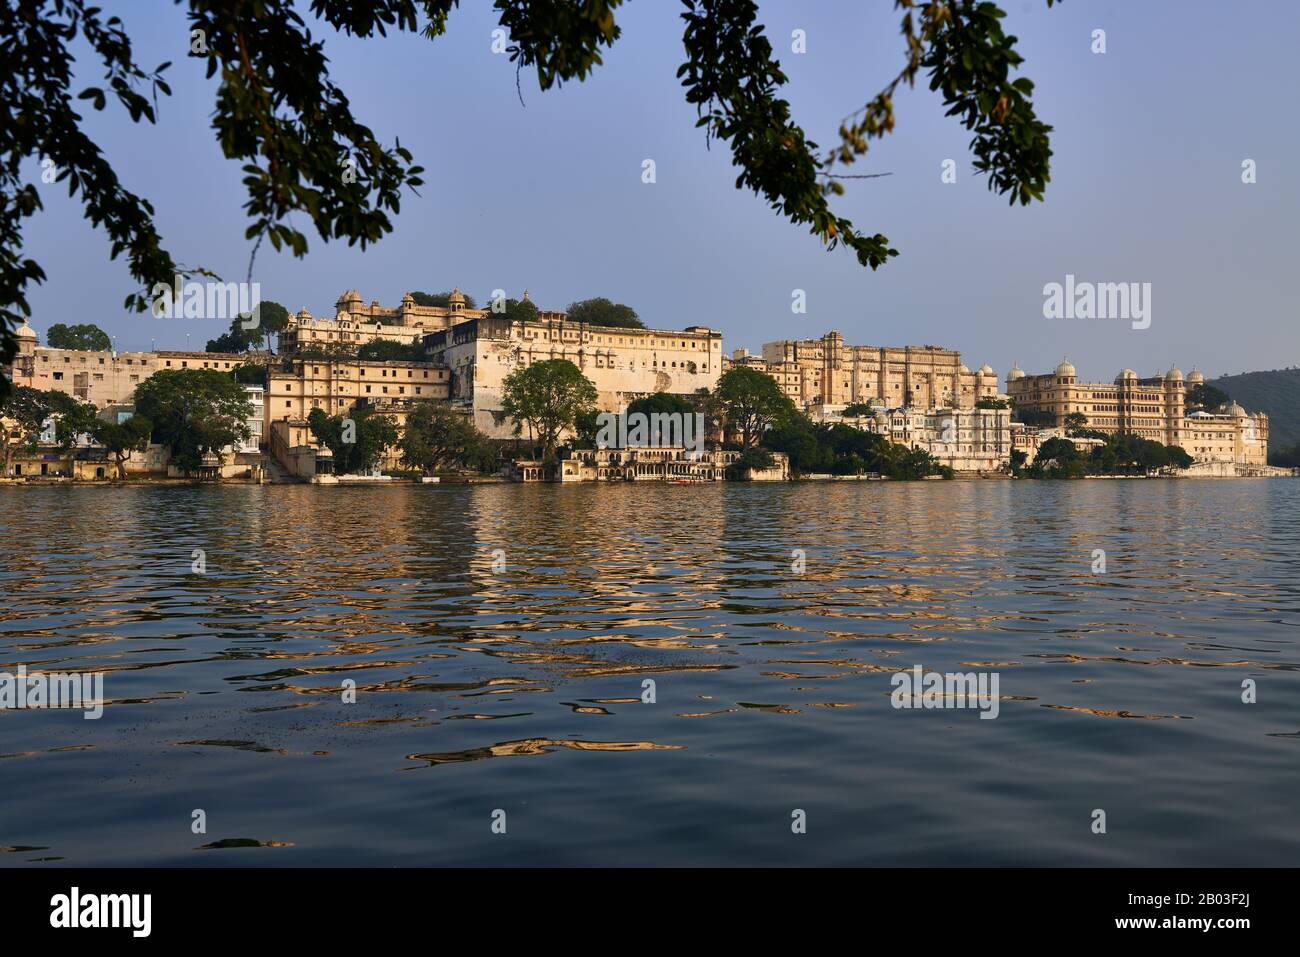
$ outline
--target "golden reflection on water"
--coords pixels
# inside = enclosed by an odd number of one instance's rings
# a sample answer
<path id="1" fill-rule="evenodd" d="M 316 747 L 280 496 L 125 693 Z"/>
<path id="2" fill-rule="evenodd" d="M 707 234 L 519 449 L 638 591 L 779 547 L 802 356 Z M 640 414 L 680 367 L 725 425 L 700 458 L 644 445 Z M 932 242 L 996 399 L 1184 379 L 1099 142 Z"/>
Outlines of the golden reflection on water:
<path id="1" fill-rule="evenodd" d="M 1270 496 L 1280 495 L 1261 484 L 948 482 L 700 486 L 257 488 L 3 489 L 0 496 L 6 539 L 0 570 L 9 597 L 0 630 L 3 666 L 105 671 L 111 702 L 158 708 L 203 697 L 250 716 L 326 709 L 337 733 L 480 735 L 473 747 L 401 752 L 429 766 L 548 751 L 680 750 L 676 719 L 752 713 L 844 722 L 871 709 L 893 673 L 913 667 L 1005 669 L 1002 723 L 1016 720 L 1015 704 L 1082 697 L 1041 708 L 1110 717 L 1188 718 L 1210 706 L 1199 697 L 1176 701 L 1159 677 L 1133 679 L 1161 665 L 1270 672 L 1294 670 L 1296 533 Z M 597 720 L 631 728 L 635 716 L 656 740 L 589 742 L 541 734 L 499 743 L 481 722 L 512 721 L 531 732 L 552 722 Z M 188 737 L 172 743 L 291 752 L 293 732 L 279 729 L 288 744 L 264 742 L 258 735 Z M 338 719 L 332 710 L 344 677 L 354 679 L 359 700 L 386 700 L 384 713 Z M 677 698 L 659 713 L 641 709 L 642 682 L 649 677 Z M 691 711 L 680 702 L 687 697 L 719 698 L 709 711 Z M 1093 549 L 1107 550 L 1108 574 L 1091 573 Z M 189 571 L 193 548 L 205 549 L 207 574 Z M 807 555 L 801 574 L 791 564 L 796 548 Z"/>

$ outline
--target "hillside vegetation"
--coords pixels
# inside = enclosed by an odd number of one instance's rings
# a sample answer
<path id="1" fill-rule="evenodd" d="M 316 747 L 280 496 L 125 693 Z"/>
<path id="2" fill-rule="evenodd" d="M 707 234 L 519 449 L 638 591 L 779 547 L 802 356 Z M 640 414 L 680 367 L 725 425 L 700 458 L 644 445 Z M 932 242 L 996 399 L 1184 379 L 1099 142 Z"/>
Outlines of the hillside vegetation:
<path id="1" fill-rule="evenodd" d="M 1262 411 L 1269 416 L 1270 434 L 1270 450 L 1300 443 L 1300 367 L 1278 370 L 1253 372 L 1221 377 L 1208 383 L 1225 392 L 1250 412 Z"/>

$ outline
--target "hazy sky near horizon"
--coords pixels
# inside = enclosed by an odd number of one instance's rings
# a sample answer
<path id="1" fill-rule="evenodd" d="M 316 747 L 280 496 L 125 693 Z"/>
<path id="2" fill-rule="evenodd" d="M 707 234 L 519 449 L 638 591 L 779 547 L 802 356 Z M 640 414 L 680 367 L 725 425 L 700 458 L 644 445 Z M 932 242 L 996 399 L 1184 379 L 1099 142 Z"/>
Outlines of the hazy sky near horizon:
<path id="1" fill-rule="evenodd" d="M 254 273 L 264 298 L 329 317 L 345 288 L 395 306 L 405 291 L 460 288 L 484 301 L 497 286 L 551 309 L 598 294 L 629 303 L 650 327 L 712 326 L 723 330 L 725 350 L 839 330 L 852 345 L 933 344 L 960 350 L 967 364 L 1046 371 L 1068 355 L 1084 378 L 1109 380 L 1125 365 L 1147 376 L 1175 364 L 1215 375 L 1300 364 L 1295 258 L 1300 246 L 1298 78 L 1287 66 L 1300 25 L 1300 3 L 1069 0 L 1048 10 L 1044 0 L 1003 0 L 1040 117 L 1054 126 L 1052 176 L 1044 203 L 1011 207 L 970 170 L 969 135 L 922 84 L 896 96 L 897 127 L 849 172 L 892 175 L 850 183 L 834 206 L 863 230 L 885 232 L 900 255 L 873 273 L 842 248 L 830 251 L 735 183 L 727 145 L 707 142 L 674 74 L 682 59 L 680 5 L 669 0 L 632 0 L 616 14 L 624 34 L 589 80 L 541 93 L 533 73 L 523 72 L 521 106 L 512 63 L 489 50 L 496 19 L 486 0 L 464 0 L 444 37 L 432 42 L 411 34 L 362 41 L 323 31 L 334 78 L 383 143 L 398 136 L 427 170 L 420 196 L 406 195 L 392 234 L 366 250 L 320 239 L 306 217 L 295 218 L 311 244 L 304 260 L 262 245 Z M 229 280 L 243 280 L 250 253 L 239 164 L 222 158 L 210 127 L 216 84 L 190 56 L 185 9 L 161 0 L 103 3 L 123 18 L 143 67 L 173 60 L 158 127 L 132 125 L 121 109 L 89 114 L 88 128 L 129 187 L 154 203 L 164 243 L 178 262 L 208 266 Z M 899 15 L 887 1 L 762 2 L 762 18 L 790 80 L 783 92 L 807 135 L 827 149 L 841 120 L 877 92 L 903 65 Z M 95 322 L 115 337 L 118 349 L 197 348 L 226 329 L 222 320 L 164 320 L 127 313 L 120 304 L 135 285 L 62 186 L 39 186 L 47 209 L 28 223 L 25 252 L 43 265 L 49 279 L 31 290 L 34 327 L 43 334 L 52 322 Z M 1046 320 L 1043 287 L 1069 274 L 1084 282 L 1151 282 L 1151 326 L 1137 331 L 1125 320 Z M 807 291 L 807 314 L 791 313 L 793 289 Z M 807 31 L 807 53 L 789 52 L 794 29 Z M 957 183 L 941 183 L 942 162 L 957 161 Z M 1093 29 L 1106 31 L 1106 54 L 1091 53 Z M 1258 182 L 1242 184 L 1241 163 L 1256 161 Z M 657 183 L 641 182 L 645 158 L 656 163 Z M 88 61 L 79 76 L 83 86 L 100 78 Z"/>

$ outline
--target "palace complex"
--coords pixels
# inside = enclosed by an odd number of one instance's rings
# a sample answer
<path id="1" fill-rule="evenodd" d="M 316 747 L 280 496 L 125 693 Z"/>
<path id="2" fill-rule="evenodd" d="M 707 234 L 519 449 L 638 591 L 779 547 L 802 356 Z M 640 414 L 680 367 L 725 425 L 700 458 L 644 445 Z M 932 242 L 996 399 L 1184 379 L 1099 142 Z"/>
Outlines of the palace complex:
<path id="1" fill-rule="evenodd" d="M 706 394 L 715 388 L 722 369 L 722 332 L 702 326 L 691 326 L 682 331 L 591 326 L 569 320 L 561 313 L 544 314 L 536 321 L 514 321 L 490 314 L 424 337 L 426 357 L 450 370 L 452 402 L 472 413 L 476 426 L 493 438 L 513 437 L 513 423 L 506 421 L 501 407 L 503 379 L 512 371 L 546 359 L 569 359 L 597 387 L 599 409 L 615 413 L 634 399 L 660 391 L 686 396 Z"/>
<path id="2" fill-rule="evenodd" d="M 485 310 L 467 308 L 465 296 L 457 289 L 450 294 L 447 306 L 423 306 L 416 303 L 411 293 L 406 294 L 398 308 L 384 308 L 376 299 L 366 306 L 357 290 L 350 290 L 342 294 L 336 302 L 336 312 L 334 318 L 314 318 L 305 308 L 290 316 L 288 324 L 278 338 L 281 351 L 288 354 L 311 349 L 328 349 L 335 346 L 356 347 L 377 340 L 393 341 L 405 345 L 417 344 L 428 333 L 449 328 L 455 324 L 487 314 Z"/>
<path id="3" fill-rule="evenodd" d="M 1110 383 L 1079 382 L 1075 367 L 1066 359 L 1052 373 L 1030 376 L 1016 365 L 1007 375 L 1007 393 L 1020 411 L 1049 413 L 1059 426 L 1069 414 L 1079 413 L 1086 418 L 1086 428 L 1109 433 L 1128 434 L 1170 445 L 1180 446 L 1198 462 L 1226 462 L 1240 465 L 1259 466 L 1267 463 L 1268 417 L 1262 413 L 1249 413 L 1235 402 L 1221 412 L 1186 411 L 1187 389 L 1204 383 L 1204 375 L 1194 368 L 1185 379 L 1180 369 L 1172 368 L 1162 376 L 1139 378 L 1132 369 L 1125 369 Z"/>
<path id="4" fill-rule="evenodd" d="M 133 352 L 71 350 L 39 346 L 37 332 L 25 322 L 17 331 L 18 351 L 9 374 L 13 384 L 48 391 L 60 391 L 103 408 L 107 404 L 129 403 L 137 385 L 161 369 L 206 368 L 229 371 L 250 360 L 249 354 L 171 351 Z"/>
<path id="5" fill-rule="evenodd" d="M 18 331 L 19 351 L 10 373 L 15 385 L 66 392 L 121 420 L 129 414 L 135 386 L 160 370 L 209 368 L 228 372 L 250 362 L 267 364 L 266 387 L 248 387 L 259 418 L 251 441 L 237 452 L 254 455 L 259 445 L 287 474 L 313 476 L 319 445 L 306 423 L 313 408 L 335 417 L 364 406 L 393 417 L 400 430 L 413 403 L 447 402 L 493 439 L 513 439 L 516 425 L 503 412 L 503 385 L 510 372 L 544 360 L 568 359 L 596 386 L 598 410 L 617 413 L 635 399 L 661 392 L 692 399 L 712 393 L 728 368 L 747 366 L 772 377 L 786 396 L 816 421 L 845 424 L 877 433 L 895 443 L 926 450 L 940 463 L 960 472 L 1004 471 L 1014 448 L 1032 454 L 1047 437 L 1066 434 L 1067 416 L 1082 415 L 1087 429 L 1138 436 L 1185 449 L 1196 462 L 1245 467 L 1266 465 L 1268 416 L 1248 413 L 1235 403 L 1217 411 L 1189 410 L 1187 391 L 1205 380 L 1195 369 L 1185 379 L 1178 369 L 1145 380 L 1126 368 L 1112 383 L 1080 383 L 1074 367 L 1065 361 L 1052 373 L 1032 376 L 1015 366 L 1007 377 L 1005 394 L 989 364 L 972 371 L 958 352 L 930 345 L 889 347 L 846 345 L 841 333 L 764 343 L 760 355 L 740 349 L 724 354 L 721 331 L 698 324 L 679 330 L 595 326 L 572 320 L 563 312 L 538 312 L 527 320 L 472 307 L 457 289 L 440 305 L 419 305 L 409 292 L 396 308 L 367 303 L 352 289 L 337 299 L 334 318 L 315 318 L 305 309 L 291 315 L 278 341 L 280 353 L 124 352 L 57 349 L 39 346 L 36 332 L 26 322 Z M 564 478 L 621 475 L 708 479 L 721 475 L 728 460 L 713 457 L 697 460 L 626 452 L 572 455 L 565 460 Z M 354 358 L 360 345 L 387 340 L 407 347 L 412 358 L 386 361 Z M 390 449 L 383 466 L 397 467 L 397 451 Z"/>
<path id="6" fill-rule="evenodd" d="M 997 374 L 986 364 L 973 373 L 961 360 L 961 353 L 931 345 L 894 347 L 846 346 L 842 334 L 833 330 L 817 340 L 781 340 L 763 344 L 761 357 L 752 356 L 745 350 L 737 350 L 730 362 L 755 367 L 775 378 L 785 392 L 800 408 L 879 402 L 890 408 L 937 409 L 972 409 L 980 398 L 991 398 L 999 395 Z"/>

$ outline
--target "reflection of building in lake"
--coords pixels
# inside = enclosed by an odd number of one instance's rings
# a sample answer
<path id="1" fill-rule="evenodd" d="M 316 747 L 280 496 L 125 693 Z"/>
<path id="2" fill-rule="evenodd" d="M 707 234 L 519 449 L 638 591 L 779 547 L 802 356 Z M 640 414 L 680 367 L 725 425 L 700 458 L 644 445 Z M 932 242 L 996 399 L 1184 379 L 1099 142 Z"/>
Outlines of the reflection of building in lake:
<path id="1" fill-rule="evenodd" d="M 544 463 L 536 460 L 517 460 L 507 465 L 507 475 L 514 480 L 528 482 L 552 480 L 562 482 L 606 481 L 676 481 L 687 482 L 720 481 L 726 478 L 727 469 L 739 460 L 741 453 L 727 450 L 705 451 L 688 450 L 682 447 L 633 448 L 560 449 L 558 462 L 549 472 Z M 788 478 L 788 460 L 783 453 L 774 453 L 772 468 L 747 473 L 752 481 L 778 481 Z"/>

